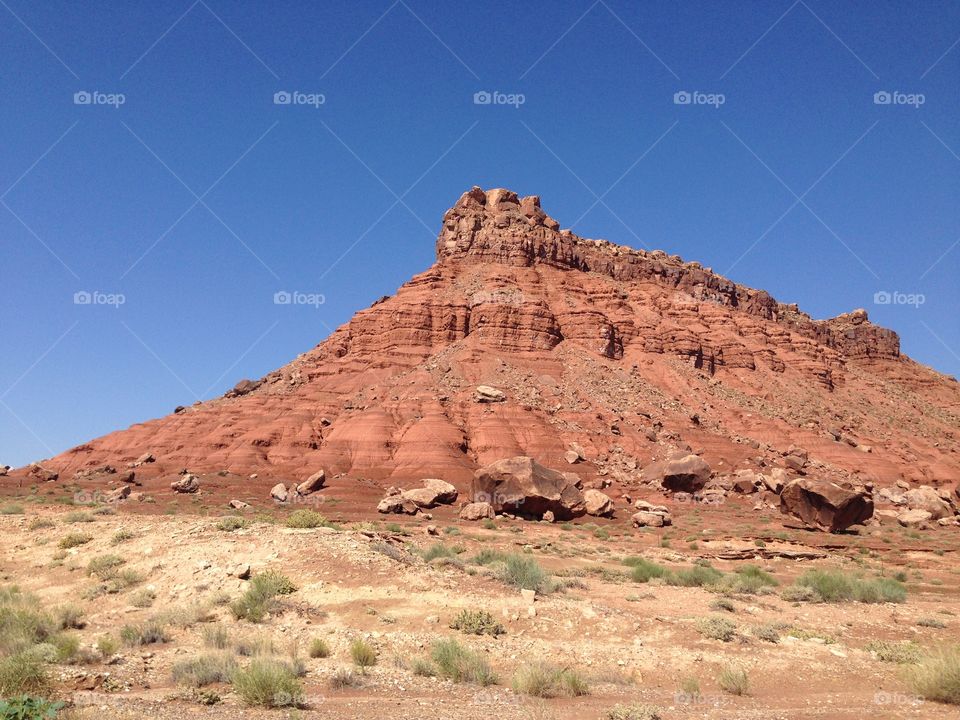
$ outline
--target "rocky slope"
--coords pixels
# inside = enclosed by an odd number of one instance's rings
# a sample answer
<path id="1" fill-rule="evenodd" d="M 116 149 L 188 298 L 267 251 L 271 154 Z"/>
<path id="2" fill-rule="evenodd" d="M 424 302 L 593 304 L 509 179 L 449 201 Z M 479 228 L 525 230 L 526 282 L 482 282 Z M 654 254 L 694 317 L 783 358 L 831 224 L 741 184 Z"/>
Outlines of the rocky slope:
<path id="1" fill-rule="evenodd" d="M 317 347 L 258 381 L 243 381 L 227 395 L 86 443 L 41 464 L 66 479 L 78 471 L 108 464 L 121 468 L 148 451 L 157 461 L 137 468 L 138 477 L 165 477 L 185 468 L 201 473 L 257 474 L 260 480 L 302 481 L 316 470 L 386 484 L 439 476 L 463 487 L 478 466 L 521 454 L 627 492 L 645 464 L 689 448 L 703 455 L 716 473 L 790 465 L 791 447 L 806 450 L 805 470 L 828 476 L 889 484 L 897 480 L 943 486 L 959 478 L 960 385 L 902 355 L 896 333 L 872 324 L 863 310 L 819 321 L 761 291 L 747 288 L 680 258 L 577 237 L 543 212 L 538 197 L 519 197 L 509 190 L 472 188 L 444 216 L 434 265 L 342 326 Z M 565 456 L 574 442 L 583 451 L 581 460 Z M 501 393 L 477 393 L 481 384 Z"/>

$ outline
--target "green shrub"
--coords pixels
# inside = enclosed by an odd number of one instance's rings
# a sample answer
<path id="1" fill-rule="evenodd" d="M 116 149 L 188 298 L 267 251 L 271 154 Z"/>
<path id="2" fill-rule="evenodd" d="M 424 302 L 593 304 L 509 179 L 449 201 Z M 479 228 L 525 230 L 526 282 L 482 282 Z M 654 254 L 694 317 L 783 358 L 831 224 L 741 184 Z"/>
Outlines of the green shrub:
<path id="1" fill-rule="evenodd" d="M 235 516 L 226 516 L 219 521 L 216 526 L 218 530 L 225 532 L 232 532 L 239 529 L 245 528 L 249 525 L 249 521 L 247 519 Z"/>
<path id="2" fill-rule="evenodd" d="M 212 626 L 204 628 L 202 633 L 203 637 L 203 641 L 205 646 L 221 650 L 227 648 L 231 643 L 228 629 L 223 625 L 217 624 Z"/>
<path id="3" fill-rule="evenodd" d="M 246 705 L 269 707 L 295 707 L 302 704 L 304 695 L 303 686 L 288 666 L 278 661 L 267 659 L 253 659 L 247 667 L 236 670 L 232 675 L 231 680 L 235 692 Z"/>
<path id="4" fill-rule="evenodd" d="M 17 504 L 6 504 L 0 508 L 0 515 L 20 515 L 24 514 L 24 506 Z"/>
<path id="5" fill-rule="evenodd" d="M 943 629 L 947 627 L 945 623 L 935 618 L 925 617 L 917 620 L 916 625 L 921 627 L 925 627 L 937 629 Z"/>
<path id="6" fill-rule="evenodd" d="M 135 533 L 125 528 L 121 528 L 114 533 L 110 540 L 111 545 L 118 545 L 123 543 L 136 537 Z"/>
<path id="7" fill-rule="evenodd" d="M 925 699 L 946 704 L 960 705 L 960 644 L 950 647 L 942 648 L 927 655 L 916 665 L 905 671 L 907 682 L 916 693 Z"/>
<path id="8" fill-rule="evenodd" d="M 33 530 L 46 529 L 55 527 L 55 523 L 53 520 L 46 518 L 34 518 L 28 525 L 28 530 Z"/>
<path id="9" fill-rule="evenodd" d="M 328 644 L 322 638 L 313 638 L 311 641 L 308 651 L 309 656 L 312 658 L 326 658 L 330 656 L 331 652 Z"/>
<path id="10" fill-rule="evenodd" d="M 511 554 L 506 557 L 503 568 L 499 575 L 501 581 L 511 586 L 523 589 L 533 590 L 541 593 L 546 592 L 549 587 L 549 577 L 536 560 L 527 556 L 516 554 Z"/>
<path id="11" fill-rule="evenodd" d="M 420 552 L 421 556 L 427 563 L 439 558 L 451 558 L 455 557 L 463 552 L 463 548 L 458 546 L 450 547 L 441 542 L 438 542 L 425 549 Z"/>
<path id="12" fill-rule="evenodd" d="M 740 696 L 747 694 L 749 687 L 749 679 L 746 670 L 741 668 L 727 667 L 722 670 L 716 679 L 721 689 L 730 694 Z"/>
<path id="13" fill-rule="evenodd" d="M 150 620 L 138 625 L 125 625 L 120 632 L 120 638 L 123 643 L 129 647 L 136 647 L 150 644 L 163 643 L 167 642 L 170 638 L 169 632 L 164 624 L 156 620 Z"/>
<path id="14" fill-rule="evenodd" d="M 174 663 L 171 671 L 174 682 L 179 685 L 194 688 L 199 688 L 210 684 L 229 681 L 237 667 L 236 661 L 230 656 L 224 653 L 201 655 Z"/>
<path id="15" fill-rule="evenodd" d="M 718 616 L 703 618 L 697 624 L 697 629 L 705 638 L 720 640 L 724 642 L 728 642 L 734 639 L 737 634 L 737 628 L 736 624 L 725 618 Z"/>
<path id="16" fill-rule="evenodd" d="M 725 576 L 720 583 L 721 590 L 737 594 L 748 594 L 753 595 L 768 591 L 769 588 L 775 587 L 780 584 L 773 576 L 754 565 L 746 565 L 729 575 Z"/>
<path id="17" fill-rule="evenodd" d="M 632 567 L 631 574 L 632 580 L 639 583 L 645 583 L 654 578 L 662 578 L 668 573 L 667 569 L 661 565 L 647 560 L 643 558 L 627 558 L 624 562 Z"/>
<path id="18" fill-rule="evenodd" d="M 93 536 L 83 533 L 69 533 L 59 540 L 58 546 L 62 549 L 69 549 L 88 543 L 93 540 Z"/>
<path id="19" fill-rule="evenodd" d="M 496 683 L 496 677 L 483 657 L 465 647 L 452 638 L 435 641 L 431 651 L 431 658 L 437 669 L 437 674 L 458 683 L 463 682 L 473 683 L 485 686 Z"/>
<path id="20" fill-rule="evenodd" d="M 58 628 L 62 630 L 83 628 L 85 624 L 83 620 L 84 612 L 81 608 L 73 604 L 66 604 L 57 608 L 55 612 L 56 621 Z"/>
<path id="21" fill-rule="evenodd" d="M 43 698 L 22 695 L 0 701 L 0 720 L 55 720 L 59 711 L 65 705 L 61 702 L 53 702 Z"/>
<path id="22" fill-rule="evenodd" d="M 146 588 L 133 593 L 128 600 L 133 607 L 141 608 L 146 608 L 151 607 L 156 597 L 156 593 L 148 588 Z"/>
<path id="23" fill-rule="evenodd" d="M 723 573 L 708 565 L 701 565 L 697 564 L 690 568 L 676 571 L 667 575 L 664 580 L 670 585 L 684 587 L 701 587 L 715 584 L 723 578 Z"/>
<path id="24" fill-rule="evenodd" d="M 710 607 L 712 610 L 732 613 L 736 613 L 736 608 L 732 601 L 725 598 L 717 598 L 711 602 Z"/>
<path id="25" fill-rule="evenodd" d="M 496 562 L 506 562 L 508 554 L 499 550 L 484 548 L 474 557 L 472 561 L 474 564 L 486 566 Z"/>
<path id="26" fill-rule="evenodd" d="M 27 650 L 19 653 L 0 658 L 0 697 L 9 697 L 37 693 L 42 693 L 49 688 L 49 680 L 44 661 L 40 654 L 34 651 Z"/>
<path id="27" fill-rule="evenodd" d="M 347 687 L 351 687 L 358 684 L 358 678 L 349 668 L 339 668 L 332 673 L 328 679 L 328 683 L 331 689 L 338 690 Z"/>
<path id="28" fill-rule="evenodd" d="M 377 655 L 376 651 L 370 644 L 357 637 L 350 645 L 350 654 L 354 664 L 361 668 L 363 672 L 369 667 L 376 665 L 377 661 Z"/>
<path id="29" fill-rule="evenodd" d="M 269 570 L 260 573 L 253 577 L 251 581 L 251 588 L 261 594 L 270 596 L 283 595 L 287 595 L 296 592 L 297 588 L 290 579 L 278 571 L 274 570 Z"/>
<path id="30" fill-rule="evenodd" d="M 752 634 L 758 639 L 775 644 L 779 642 L 780 638 L 780 626 L 774 623 L 768 623 L 752 627 Z"/>
<path id="31" fill-rule="evenodd" d="M 248 636 L 237 641 L 236 648 L 237 654 L 247 657 L 265 655 L 272 655 L 275 651 L 273 641 L 269 635 L 262 634 L 260 635 Z"/>
<path id="32" fill-rule="evenodd" d="M 89 513 L 81 511 L 73 511 L 68 513 L 64 517 L 64 521 L 68 523 L 88 523 L 94 521 L 94 517 Z"/>
<path id="33" fill-rule="evenodd" d="M 302 509 L 293 512 L 288 516 L 285 522 L 286 526 L 290 528 L 307 529 L 322 527 L 337 529 L 337 526 L 331 523 L 322 515 L 314 510 Z"/>
<path id="34" fill-rule="evenodd" d="M 75 634 L 65 633 L 60 633 L 50 638 L 49 642 L 55 650 L 55 656 L 56 662 L 62 663 L 66 663 L 70 662 L 76 658 L 80 650 L 80 640 Z"/>
<path id="35" fill-rule="evenodd" d="M 658 709 L 652 706 L 634 704 L 628 705 L 618 704 L 608 710 L 604 716 L 605 720 L 662 720 L 662 717 Z"/>
<path id="36" fill-rule="evenodd" d="M 920 646 L 911 641 L 899 642 L 879 640 L 869 642 L 865 649 L 875 655 L 880 661 L 902 664 L 916 663 L 921 659 L 922 653 Z"/>
<path id="37" fill-rule="evenodd" d="M 906 598 L 906 589 L 900 581 L 890 578 L 862 579 L 839 571 L 823 570 L 811 570 L 798 577 L 795 586 L 808 588 L 812 592 L 806 593 L 802 591 L 784 594 L 784 599 L 803 601 L 799 598 L 804 595 L 814 602 L 834 602 L 857 601 L 865 603 L 904 602 Z"/>
<path id="38" fill-rule="evenodd" d="M 450 625 L 451 629 L 456 629 L 468 634 L 497 636 L 506 632 L 501 624 L 495 620 L 491 613 L 483 610 L 471 610 L 463 609 L 458 614 Z"/>
<path id="39" fill-rule="evenodd" d="M 230 604 L 231 611 L 236 619 L 243 619 L 256 623 L 261 622 L 269 611 L 275 606 L 275 598 L 279 595 L 286 595 L 295 592 L 297 588 L 290 579 L 278 571 L 270 570 L 254 576 L 245 594 Z"/>
<path id="40" fill-rule="evenodd" d="M 576 697 L 588 694 L 587 682 L 575 670 L 568 668 L 561 668 L 542 663 L 532 663 L 521 667 L 514 673 L 511 683 L 512 688 L 516 693 L 541 698 L 551 698 L 561 696 Z"/>
<path id="41" fill-rule="evenodd" d="M 104 635 L 97 639 L 96 646 L 98 651 L 105 659 L 115 655 L 120 645 L 112 635 Z"/>
<path id="42" fill-rule="evenodd" d="M 114 554 L 109 554 L 96 557 L 89 561 L 86 570 L 87 576 L 94 576 L 103 581 L 109 580 L 115 578 L 118 573 L 118 568 L 126 562 L 122 557 Z"/>
<path id="43" fill-rule="evenodd" d="M 424 677 L 434 677 L 436 674 L 436 669 L 430 660 L 420 657 L 415 657 L 411 664 L 411 670 L 414 675 Z"/>

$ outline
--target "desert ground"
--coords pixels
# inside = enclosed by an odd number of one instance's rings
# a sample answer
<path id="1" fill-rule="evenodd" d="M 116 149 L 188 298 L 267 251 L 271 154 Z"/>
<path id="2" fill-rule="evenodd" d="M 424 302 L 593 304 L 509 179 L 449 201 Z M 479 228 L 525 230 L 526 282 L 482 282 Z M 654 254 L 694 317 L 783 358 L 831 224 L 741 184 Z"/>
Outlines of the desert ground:
<path id="1" fill-rule="evenodd" d="M 300 718 L 667 718 L 764 719 L 956 718 L 956 706 L 921 698 L 917 683 L 926 656 L 955 643 L 960 622 L 960 536 L 950 528 L 912 529 L 887 524 L 830 535 L 793 525 L 776 511 L 733 499 L 722 505 L 674 505 L 672 527 L 638 529 L 621 519 L 584 518 L 567 524 L 508 518 L 466 523 L 448 506 L 417 517 L 369 517 L 328 491 L 301 505 L 282 506 L 250 496 L 250 507 L 233 512 L 214 494 L 152 496 L 148 502 L 76 504 L 74 487 L 46 485 L 6 490 L 1 514 L 0 605 L 6 644 L 16 643 L 14 618 L 33 617 L 47 628 L 27 652 L 46 653 L 36 691 L 65 703 L 61 718 L 295 717 Z M 258 701 L 229 675 L 258 663 L 281 668 L 293 684 Z M 810 571 L 874 590 L 823 602 Z M 255 613 L 245 603 L 266 577 L 274 584 Z"/>

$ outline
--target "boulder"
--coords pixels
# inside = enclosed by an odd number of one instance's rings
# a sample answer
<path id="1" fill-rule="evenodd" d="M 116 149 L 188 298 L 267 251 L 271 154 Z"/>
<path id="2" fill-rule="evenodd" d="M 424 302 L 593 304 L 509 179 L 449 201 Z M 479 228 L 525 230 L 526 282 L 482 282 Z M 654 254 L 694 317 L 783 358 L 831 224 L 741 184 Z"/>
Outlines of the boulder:
<path id="1" fill-rule="evenodd" d="M 0 477 L 5 476 L 7 475 L 9 470 L 10 470 L 10 466 L 4 465 L 0 465 Z"/>
<path id="2" fill-rule="evenodd" d="M 133 484 L 138 485 L 142 484 L 136 480 L 136 475 L 134 470 L 127 470 L 118 474 L 117 478 L 120 482 Z"/>
<path id="3" fill-rule="evenodd" d="M 175 481 L 171 483 L 170 487 L 174 492 L 184 494 L 190 494 L 198 492 L 200 488 L 200 482 L 198 477 L 191 473 L 183 473 Z"/>
<path id="4" fill-rule="evenodd" d="M 643 472 L 645 478 L 658 483 L 666 490 L 670 492 L 682 492 L 693 493 L 702 489 L 710 478 L 711 468 L 702 458 L 695 454 L 689 454 L 684 456 L 674 458 L 665 462 L 655 463 L 645 468 Z"/>
<path id="5" fill-rule="evenodd" d="M 583 493 L 585 508 L 588 515 L 599 517 L 609 517 L 613 515 L 614 511 L 613 502 L 611 498 L 605 494 L 595 489 L 587 489 Z"/>
<path id="6" fill-rule="evenodd" d="M 308 495 L 321 489 L 325 483 L 325 470 L 320 469 L 299 485 L 297 485 L 297 492 L 301 495 Z"/>
<path id="7" fill-rule="evenodd" d="M 922 509 L 909 509 L 902 512 L 897 516 L 897 520 L 901 526 L 913 528 L 924 528 L 928 527 L 933 517 L 930 512 Z"/>
<path id="8" fill-rule="evenodd" d="M 565 452 L 564 457 L 567 463 L 571 464 L 575 464 L 581 461 L 581 457 L 576 451 L 570 450 Z"/>
<path id="9" fill-rule="evenodd" d="M 282 503 L 286 502 L 289 497 L 288 489 L 284 483 L 279 483 L 271 488 L 270 496 L 274 501 Z"/>
<path id="10" fill-rule="evenodd" d="M 38 464 L 33 464 L 29 471 L 29 475 L 33 478 L 43 482 L 51 482 L 56 481 L 59 477 L 59 473 L 55 471 L 45 468 Z"/>
<path id="11" fill-rule="evenodd" d="M 542 521 L 549 523 L 554 523 L 556 520 L 555 516 L 553 512 L 548 510 L 548 511 L 544 512 L 542 517 Z"/>
<path id="12" fill-rule="evenodd" d="M 923 510 L 929 513 L 935 521 L 943 517 L 949 517 L 953 515 L 953 511 L 949 504 L 941 498 L 935 489 L 929 486 L 921 486 L 921 487 L 909 490 L 904 495 L 905 501 L 909 510 Z"/>
<path id="13" fill-rule="evenodd" d="M 455 486 L 443 480 L 435 478 L 427 478 L 422 481 L 423 487 L 436 493 L 436 498 L 435 502 L 441 504 L 451 504 L 457 501 L 458 496 L 458 492 Z"/>
<path id="14" fill-rule="evenodd" d="M 481 385 L 476 387 L 475 392 L 475 401 L 481 403 L 493 403 L 506 401 L 505 394 L 501 391 L 491 386 Z"/>
<path id="15" fill-rule="evenodd" d="M 673 524 L 670 516 L 655 512 L 650 512 L 642 510 L 632 515 L 631 520 L 634 527 L 662 527 Z"/>
<path id="16" fill-rule="evenodd" d="M 781 468 L 774 468 L 767 474 L 760 474 L 759 478 L 768 490 L 778 495 L 781 493 L 784 487 L 790 480 L 788 472 Z"/>
<path id="17" fill-rule="evenodd" d="M 735 492 L 741 494 L 751 494 L 756 491 L 759 480 L 754 472 L 747 470 L 741 470 L 736 473 L 731 489 Z"/>
<path id="18" fill-rule="evenodd" d="M 240 510 L 246 509 L 251 506 L 247 503 L 236 499 L 232 499 L 228 504 L 229 507 L 233 509 Z"/>
<path id="19" fill-rule="evenodd" d="M 377 507 L 377 512 L 385 514 L 404 514 L 415 515 L 420 511 L 420 507 L 412 500 L 405 497 L 401 494 L 389 494 L 381 500 Z"/>
<path id="20" fill-rule="evenodd" d="M 106 502 L 111 503 L 115 503 L 123 501 L 130 497 L 132 490 L 131 485 L 124 485 L 109 492 L 106 497 Z"/>
<path id="21" fill-rule="evenodd" d="M 460 519 L 471 521 L 478 521 L 484 519 L 491 519 L 495 518 L 495 512 L 493 506 L 487 502 L 472 502 L 464 505 L 460 510 L 459 515 Z"/>
<path id="22" fill-rule="evenodd" d="M 866 492 L 847 489 L 829 481 L 810 478 L 799 478 L 786 485 L 780 496 L 780 512 L 798 518 L 807 525 L 832 532 L 842 531 L 854 524 L 863 523 L 873 515 L 873 500 Z"/>
<path id="23" fill-rule="evenodd" d="M 437 499 L 438 495 L 435 491 L 428 488 L 414 488 L 414 489 L 403 491 L 401 497 L 414 503 L 421 508 L 433 508 L 438 504 Z"/>
<path id="24" fill-rule="evenodd" d="M 155 462 L 155 456 L 149 452 L 144 454 L 137 458 L 135 462 L 136 465 L 141 465 Z"/>
<path id="25" fill-rule="evenodd" d="M 806 458 L 793 454 L 789 454 L 784 457 L 783 461 L 787 468 L 796 472 L 801 472 L 806 464 L 807 462 Z"/>
<path id="26" fill-rule="evenodd" d="M 490 502 L 496 512 L 507 512 L 529 518 L 542 518 L 545 512 L 552 511 L 556 519 L 566 520 L 583 515 L 586 511 L 584 498 L 575 476 L 567 475 L 545 467 L 526 456 L 518 456 L 495 462 L 475 472 L 472 487 L 472 496 L 474 501 Z"/>

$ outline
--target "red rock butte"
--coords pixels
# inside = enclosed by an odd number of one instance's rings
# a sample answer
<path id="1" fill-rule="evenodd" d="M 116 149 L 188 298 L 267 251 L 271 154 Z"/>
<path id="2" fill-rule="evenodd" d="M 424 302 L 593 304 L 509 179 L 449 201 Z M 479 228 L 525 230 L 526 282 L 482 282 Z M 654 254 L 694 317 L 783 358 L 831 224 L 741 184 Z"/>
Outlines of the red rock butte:
<path id="1" fill-rule="evenodd" d="M 434 265 L 350 320 L 313 349 L 257 381 L 243 381 L 224 396 L 91 441 L 42 463 L 66 480 L 78 471 L 108 464 L 121 468 L 149 451 L 157 460 L 136 470 L 139 477 L 175 475 L 182 467 L 198 473 L 258 474 L 260 482 L 303 480 L 320 468 L 367 488 L 437 476 L 465 488 L 477 467 L 508 457 L 527 454 L 546 466 L 576 473 L 585 481 L 610 480 L 612 493 L 629 491 L 643 465 L 688 450 L 701 453 L 716 473 L 782 466 L 792 445 L 809 453 L 808 472 L 832 479 L 890 483 L 899 480 L 938 485 L 960 478 L 957 431 L 960 426 L 960 389 L 956 381 L 902 356 L 897 333 L 871 324 L 864 309 L 819 321 L 764 292 L 739 285 L 692 261 L 576 236 L 542 211 L 539 197 L 473 187 L 443 216 Z M 569 465 L 571 443 L 581 447 L 584 460 Z"/>

